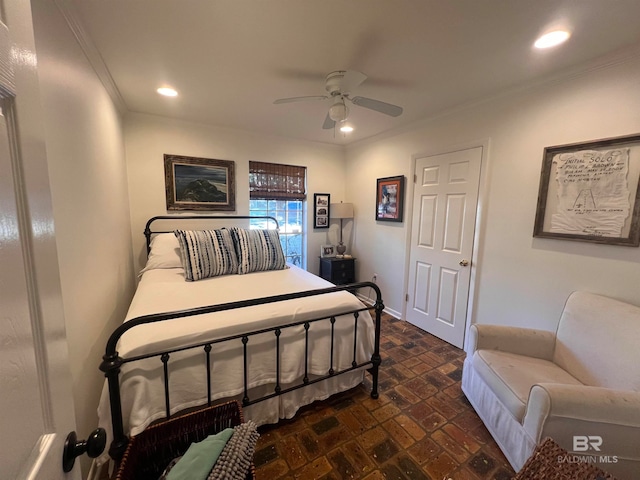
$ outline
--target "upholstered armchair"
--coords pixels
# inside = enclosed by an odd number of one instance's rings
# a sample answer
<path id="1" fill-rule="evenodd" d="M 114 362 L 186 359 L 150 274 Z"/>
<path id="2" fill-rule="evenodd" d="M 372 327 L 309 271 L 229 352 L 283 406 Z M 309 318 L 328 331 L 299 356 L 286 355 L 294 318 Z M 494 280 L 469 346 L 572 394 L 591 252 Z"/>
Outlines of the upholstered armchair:
<path id="1" fill-rule="evenodd" d="M 567 300 L 556 332 L 502 326 L 478 324 L 471 326 L 467 357 L 463 369 L 462 389 L 515 470 L 519 470 L 533 451 L 537 444 L 547 437 L 551 437 L 573 457 L 579 455 L 620 479 L 640 478 L 640 307 L 586 292 L 573 292 Z"/>

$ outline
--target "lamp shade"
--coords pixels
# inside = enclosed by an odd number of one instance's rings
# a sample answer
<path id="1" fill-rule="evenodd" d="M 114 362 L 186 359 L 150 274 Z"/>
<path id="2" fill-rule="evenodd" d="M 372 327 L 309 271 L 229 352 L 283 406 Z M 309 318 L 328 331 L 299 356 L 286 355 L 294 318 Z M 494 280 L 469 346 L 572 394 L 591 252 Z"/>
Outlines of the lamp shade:
<path id="1" fill-rule="evenodd" d="M 330 205 L 330 215 L 332 219 L 344 219 L 353 218 L 354 212 L 352 203 L 337 203 Z"/>

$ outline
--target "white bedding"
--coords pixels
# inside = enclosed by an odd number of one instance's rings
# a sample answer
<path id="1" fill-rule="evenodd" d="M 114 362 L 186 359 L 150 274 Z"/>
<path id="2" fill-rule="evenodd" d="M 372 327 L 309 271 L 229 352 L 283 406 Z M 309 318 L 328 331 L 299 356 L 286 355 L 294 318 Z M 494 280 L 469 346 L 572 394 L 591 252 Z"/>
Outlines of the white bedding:
<path id="1" fill-rule="evenodd" d="M 123 335 L 118 345 L 119 356 L 128 357 L 247 332 L 271 326 L 338 314 L 364 306 L 355 296 L 346 291 L 328 294 L 137 326 Z M 130 307 L 126 320 L 145 315 L 333 286 L 324 280 L 290 264 L 288 269 L 209 278 L 195 282 L 186 282 L 181 268 L 151 270 L 144 273 Z M 165 416 L 164 390 L 161 361 L 157 357 L 123 365 L 120 376 L 122 404 L 125 432 L 134 436 L 155 420 Z M 363 370 L 339 376 L 245 408 L 245 418 L 260 424 L 277 422 L 279 418 L 291 418 L 299 407 L 355 386 L 363 380 Z M 206 402 L 206 368 L 202 349 L 173 353 L 169 362 L 171 414 Z M 243 396 L 242 341 L 238 339 L 232 343 L 212 345 L 212 399 Z M 271 393 L 276 380 L 275 333 L 265 333 L 249 338 L 249 388 Z M 283 330 L 280 340 L 281 385 L 297 381 L 304 375 L 304 328 L 300 326 Z M 330 322 L 311 323 L 309 330 L 309 375 L 325 375 L 330 367 Z M 353 314 L 336 317 L 333 369 L 349 368 L 353 359 Z M 356 360 L 361 363 L 370 359 L 374 349 L 374 322 L 367 311 L 359 313 Z M 100 426 L 111 432 L 108 391 L 105 383 L 98 411 Z"/>

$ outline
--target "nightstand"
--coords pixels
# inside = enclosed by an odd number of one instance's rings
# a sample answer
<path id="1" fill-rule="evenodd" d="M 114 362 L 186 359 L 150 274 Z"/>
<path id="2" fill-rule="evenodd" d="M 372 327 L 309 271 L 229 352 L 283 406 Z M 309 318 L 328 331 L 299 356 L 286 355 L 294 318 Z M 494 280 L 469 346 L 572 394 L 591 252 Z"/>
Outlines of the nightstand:
<path id="1" fill-rule="evenodd" d="M 355 258 L 350 258 L 320 257 L 320 272 L 319 276 L 337 285 L 347 284 L 355 282 Z"/>

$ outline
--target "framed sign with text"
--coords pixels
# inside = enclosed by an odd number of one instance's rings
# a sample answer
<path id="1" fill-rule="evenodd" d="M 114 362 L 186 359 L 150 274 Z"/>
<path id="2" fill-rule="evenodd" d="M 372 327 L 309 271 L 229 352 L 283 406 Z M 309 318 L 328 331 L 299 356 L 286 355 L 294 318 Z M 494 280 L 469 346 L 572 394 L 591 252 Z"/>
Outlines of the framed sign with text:
<path id="1" fill-rule="evenodd" d="M 640 134 L 545 148 L 544 153 L 533 237 L 564 239 L 615 245 L 640 246 Z"/>

